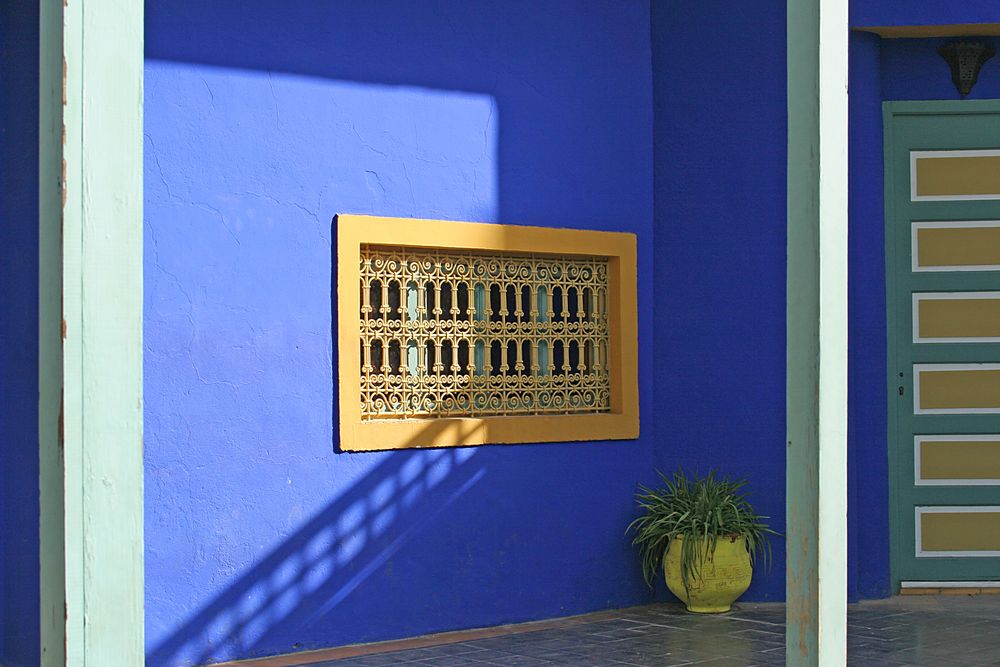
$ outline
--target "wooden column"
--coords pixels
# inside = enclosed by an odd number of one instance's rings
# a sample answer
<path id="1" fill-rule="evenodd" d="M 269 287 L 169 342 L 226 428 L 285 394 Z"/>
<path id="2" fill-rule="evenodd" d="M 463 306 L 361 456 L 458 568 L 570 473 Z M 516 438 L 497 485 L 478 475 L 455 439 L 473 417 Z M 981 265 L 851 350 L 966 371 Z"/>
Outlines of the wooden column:
<path id="1" fill-rule="evenodd" d="M 142 151 L 143 3 L 124 0 L 42 0 L 40 24 L 40 403 L 42 619 L 43 665 L 143 665 L 142 268 Z"/>
<path id="2" fill-rule="evenodd" d="M 847 150 L 848 140 L 848 0 L 787 0 L 788 155 L 787 160 L 787 474 L 787 665 L 845 665 L 846 659 L 847 330 L 848 322 L 847 260 L 848 206 Z"/>

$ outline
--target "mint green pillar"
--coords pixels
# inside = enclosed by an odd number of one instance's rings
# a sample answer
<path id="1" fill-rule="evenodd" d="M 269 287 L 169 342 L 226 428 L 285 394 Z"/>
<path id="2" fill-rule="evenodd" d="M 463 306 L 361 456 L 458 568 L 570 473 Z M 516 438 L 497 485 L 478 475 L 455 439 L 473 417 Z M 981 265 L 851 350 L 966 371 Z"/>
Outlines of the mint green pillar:
<path id="1" fill-rule="evenodd" d="M 846 579 L 847 333 L 848 319 L 847 282 L 848 0 L 787 0 L 788 153 L 787 158 L 787 436 L 786 440 L 787 542 L 787 629 L 786 664 L 794 666 L 830 666 L 846 664 Z"/>
<path id="2" fill-rule="evenodd" d="M 130 667 L 143 664 L 142 269 L 142 145 L 143 3 L 121 0 L 42 0 L 40 26 L 40 385 L 39 414 L 42 637 L 43 666 Z"/>

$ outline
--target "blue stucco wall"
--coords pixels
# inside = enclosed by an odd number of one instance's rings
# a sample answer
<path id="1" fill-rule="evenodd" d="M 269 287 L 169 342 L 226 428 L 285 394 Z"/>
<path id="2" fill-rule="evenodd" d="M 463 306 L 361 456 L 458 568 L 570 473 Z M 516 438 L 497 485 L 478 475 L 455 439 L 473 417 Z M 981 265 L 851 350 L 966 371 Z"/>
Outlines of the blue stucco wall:
<path id="1" fill-rule="evenodd" d="M 649 600 L 622 532 L 636 481 L 649 481 L 653 468 L 707 470 L 748 477 L 753 500 L 780 531 L 784 522 L 784 412 L 785 95 L 784 12 L 780 4 L 736 10 L 727 2 L 624 4 L 473 5 L 442 1 L 419 9 L 400 1 L 323 10 L 303 1 L 277 9 L 258 2 L 238 11 L 224 4 L 195 14 L 180 0 L 148 7 L 146 172 L 147 626 L 151 664 L 184 664 L 551 616 Z M 331 222 L 338 211 L 630 230 L 640 234 L 640 346 L 658 351 L 642 368 L 643 436 L 639 441 L 355 455 L 336 453 Z M 849 593 L 852 600 L 889 594 L 880 103 L 884 99 L 953 98 L 955 93 L 931 40 L 886 41 L 856 33 L 851 41 L 851 317 Z M 748 599 L 782 599 L 785 549 L 778 539 L 772 571 L 758 573 Z M 998 96 L 989 64 L 973 97 Z"/>
<path id="2" fill-rule="evenodd" d="M 655 444 L 652 365 L 640 365 L 642 436 L 636 441 L 353 454 L 336 452 L 336 350 L 332 341 L 333 215 L 350 212 L 631 231 L 639 235 L 640 350 L 651 354 L 653 287 L 652 111 L 649 6 L 646 1 L 468 3 L 463 1 L 350 3 L 190 2 L 177 0 L 147 4 L 145 188 L 146 622 L 150 665 L 187 664 L 570 614 L 650 600 L 624 529 L 632 515 L 635 484 L 652 480 Z"/>
<path id="3" fill-rule="evenodd" d="M 889 594 L 888 503 L 888 463 L 886 409 L 886 342 L 881 91 L 880 82 L 880 39 L 870 33 L 852 33 L 850 42 L 849 205 L 849 391 L 848 590 L 849 600 L 885 597 Z"/>
<path id="4" fill-rule="evenodd" d="M 943 2 L 939 0 L 852 0 L 850 4 L 850 22 L 852 26 L 863 27 L 896 26 L 938 25 L 983 23 L 998 23 L 998 12 L 995 0 L 965 0 L 961 2 Z"/>
<path id="5" fill-rule="evenodd" d="M 38 224 L 37 202 L 38 184 L 38 10 L 35 2 L 13 0 L 0 4 L 0 397 L 0 565 L 0 663 L 8 667 L 35 666 L 39 659 L 39 605 L 37 383 Z"/>
<path id="6" fill-rule="evenodd" d="M 955 40 L 949 39 L 887 39 L 881 40 L 881 62 L 880 77 L 883 100 L 931 100 L 936 99 L 951 100 L 960 98 L 952 82 L 949 66 L 936 51 L 939 47 Z M 1000 58 L 995 57 L 983 65 L 977 82 L 967 99 L 1000 99 Z M 975 38 L 990 44 L 995 48 L 1000 48 L 1000 38 Z M 1000 17 L 1000 10 L 995 11 Z"/>
<path id="7" fill-rule="evenodd" d="M 719 469 L 723 474 L 748 478 L 751 499 L 779 532 L 784 529 L 785 329 L 785 161 L 786 157 L 785 18 L 783 2 L 736 5 L 726 0 L 652 2 L 655 139 L 655 282 L 659 296 L 654 316 L 656 339 L 654 404 L 658 407 L 656 464 L 665 471 Z M 771 572 L 756 571 L 748 599 L 771 600 L 784 598 L 784 542 L 774 539 L 774 561 Z"/>

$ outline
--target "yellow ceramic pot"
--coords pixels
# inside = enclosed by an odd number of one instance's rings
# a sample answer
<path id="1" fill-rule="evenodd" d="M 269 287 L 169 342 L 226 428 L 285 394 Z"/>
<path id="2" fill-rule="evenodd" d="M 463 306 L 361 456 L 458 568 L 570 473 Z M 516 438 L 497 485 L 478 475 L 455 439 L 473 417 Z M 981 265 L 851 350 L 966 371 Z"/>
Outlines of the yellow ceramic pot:
<path id="1" fill-rule="evenodd" d="M 709 553 L 701 566 L 699 576 L 694 576 L 686 589 L 682 580 L 681 563 L 682 537 L 678 537 L 671 544 L 664 560 L 665 580 L 670 591 L 686 604 L 688 611 L 703 613 L 720 613 L 729 611 L 733 602 L 748 589 L 752 576 L 752 566 L 744 537 L 718 538 L 714 553 Z M 699 551 L 703 550 L 699 544 Z"/>

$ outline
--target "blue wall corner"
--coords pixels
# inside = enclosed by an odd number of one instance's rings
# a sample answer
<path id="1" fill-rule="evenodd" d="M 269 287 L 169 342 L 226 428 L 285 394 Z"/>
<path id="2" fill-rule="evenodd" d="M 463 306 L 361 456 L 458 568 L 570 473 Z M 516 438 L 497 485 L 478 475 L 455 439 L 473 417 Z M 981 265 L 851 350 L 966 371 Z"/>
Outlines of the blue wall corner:
<path id="1" fill-rule="evenodd" d="M 219 2 L 209 5 L 177 0 L 147 5 L 145 168 L 146 621 L 149 665 L 181 665 L 548 617 L 640 603 L 650 599 L 624 528 L 634 514 L 633 491 L 652 476 L 654 440 L 653 377 L 649 364 L 640 367 L 642 435 L 638 441 L 477 447 L 466 449 L 357 454 L 335 452 L 337 352 L 333 342 L 333 215 L 347 212 L 630 231 L 639 235 L 640 350 L 652 351 L 653 276 L 652 113 L 648 2 L 410 3 Z"/>
<path id="2" fill-rule="evenodd" d="M 705 472 L 714 467 L 731 476 L 748 478 L 751 500 L 777 531 L 784 532 L 785 414 L 785 224 L 786 161 L 785 4 L 737 5 L 721 0 L 652 3 L 655 192 L 654 281 L 658 291 L 654 315 L 656 338 L 654 400 L 660 415 L 657 421 L 656 465 L 667 473 L 680 467 Z M 784 538 L 775 538 L 773 566 L 769 572 L 757 572 L 747 598 L 753 600 L 784 599 Z"/>
<path id="3" fill-rule="evenodd" d="M 0 5 L 0 286 L 0 410 L 0 557 L 0 663 L 12 667 L 37 665 L 39 660 L 39 584 L 37 383 L 38 373 L 38 207 L 38 3 L 15 0 Z"/>

